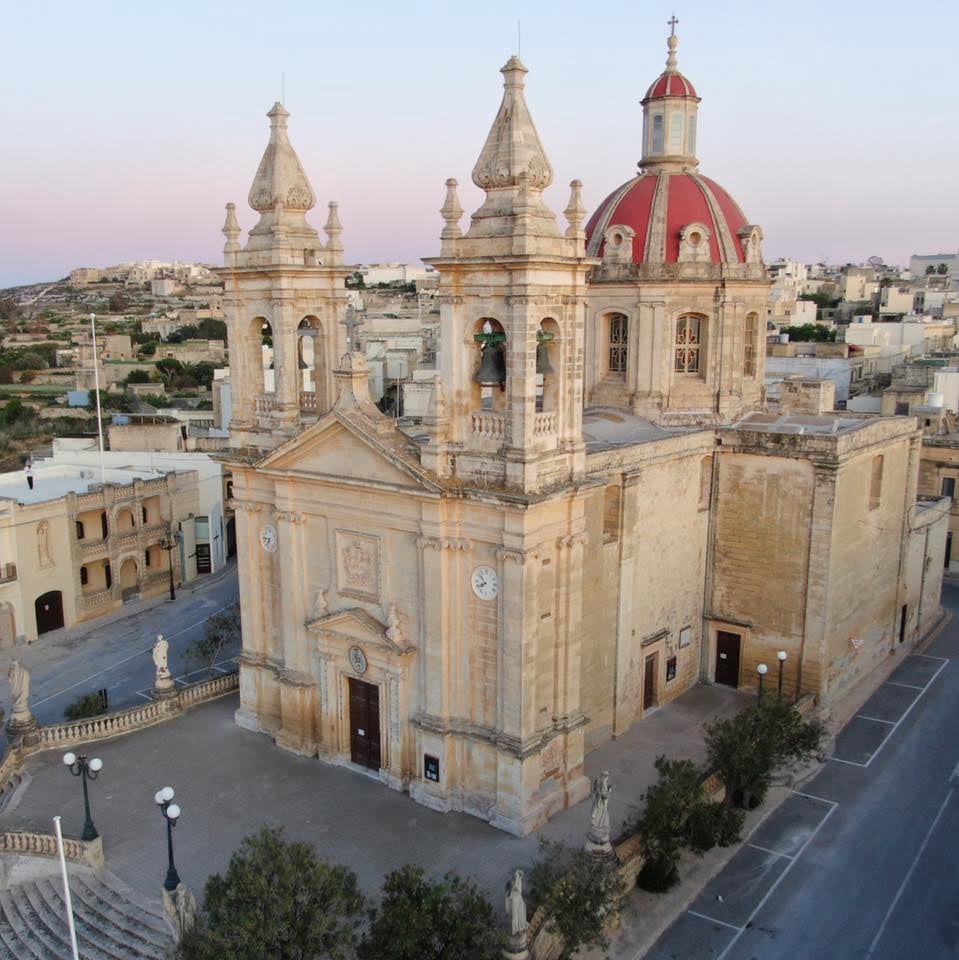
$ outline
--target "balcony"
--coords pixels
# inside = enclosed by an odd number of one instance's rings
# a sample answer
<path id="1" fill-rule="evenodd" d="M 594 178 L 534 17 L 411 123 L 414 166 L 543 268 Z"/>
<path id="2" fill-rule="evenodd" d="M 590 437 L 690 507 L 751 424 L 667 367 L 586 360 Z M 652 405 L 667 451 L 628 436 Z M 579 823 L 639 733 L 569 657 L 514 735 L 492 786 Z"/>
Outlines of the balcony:
<path id="1" fill-rule="evenodd" d="M 304 391 L 300 393 L 299 403 L 301 412 L 314 413 L 318 410 L 317 393 L 310 391 Z"/>
<path id="2" fill-rule="evenodd" d="M 8 563 L 6 564 L 0 565 L 0 584 L 12 582 L 17 580 L 17 567 L 15 563 Z"/>
<path id="3" fill-rule="evenodd" d="M 95 559 L 105 557 L 108 552 L 108 543 L 107 539 L 101 539 L 94 541 L 80 541 L 80 548 L 81 558 L 85 560 Z"/>
<path id="4" fill-rule="evenodd" d="M 254 413 L 258 416 L 269 416 L 275 407 L 275 396 L 271 394 L 266 394 L 253 397 L 254 407 Z"/>
<path id="5" fill-rule="evenodd" d="M 483 412 L 473 412 L 471 416 L 471 430 L 473 435 L 498 440 L 504 440 L 506 435 L 506 415 L 502 414 Z"/>
<path id="6" fill-rule="evenodd" d="M 83 594 L 78 598 L 77 603 L 78 609 L 82 612 L 93 610 L 101 607 L 112 602 L 113 598 L 112 588 Z"/>

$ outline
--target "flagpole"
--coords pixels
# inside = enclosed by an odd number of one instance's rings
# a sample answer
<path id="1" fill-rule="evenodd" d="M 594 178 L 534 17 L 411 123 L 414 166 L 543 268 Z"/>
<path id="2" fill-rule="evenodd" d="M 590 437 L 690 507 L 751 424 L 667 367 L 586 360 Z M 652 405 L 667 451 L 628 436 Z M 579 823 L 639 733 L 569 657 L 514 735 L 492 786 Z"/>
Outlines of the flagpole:
<path id="1" fill-rule="evenodd" d="M 79 958 L 70 890 L 68 879 L 61 827 L 61 817 L 58 815 L 53 818 L 64 889 L 64 895 L 73 960 L 79 960 Z"/>

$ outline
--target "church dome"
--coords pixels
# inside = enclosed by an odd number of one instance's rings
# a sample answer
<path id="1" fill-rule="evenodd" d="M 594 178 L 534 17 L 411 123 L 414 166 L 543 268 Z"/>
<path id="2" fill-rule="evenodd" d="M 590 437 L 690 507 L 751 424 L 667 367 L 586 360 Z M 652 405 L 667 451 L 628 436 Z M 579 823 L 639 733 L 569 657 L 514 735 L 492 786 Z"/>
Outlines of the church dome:
<path id="1" fill-rule="evenodd" d="M 681 96 L 698 97 L 696 90 L 690 81 L 681 73 L 667 70 L 662 73 L 647 90 L 644 100 L 669 96 Z"/>
<path id="2" fill-rule="evenodd" d="M 597 208 L 586 226 L 588 256 L 604 258 L 607 243 L 618 244 L 631 239 L 632 262 L 676 263 L 680 258 L 681 243 L 705 247 L 701 260 L 716 263 L 745 263 L 744 240 L 750 229 L 747 219 L 729 193 L 714 181 L 697 173 L 687 172 L 670 172 L 659 169 L 641 173 L 611 193 Z M 626 228 L 617 232 L 616 227 Z"/>

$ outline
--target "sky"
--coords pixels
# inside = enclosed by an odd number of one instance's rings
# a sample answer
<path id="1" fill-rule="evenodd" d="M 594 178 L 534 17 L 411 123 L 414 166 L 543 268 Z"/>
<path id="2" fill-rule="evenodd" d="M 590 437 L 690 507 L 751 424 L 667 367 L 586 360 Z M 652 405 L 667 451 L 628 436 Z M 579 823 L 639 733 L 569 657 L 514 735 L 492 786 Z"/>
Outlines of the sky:
<path id="1" fill-rule="evenodd" d="M 457 177 L 467 213 L 481 202 L 469 176 L 502 97 L 499 69 L 517 49 L 519 21 L 529 107 L 556 174 L 545 200 L 558 213 L 566 207 L 571 179 L 580 178 L 589 210 L 634 173 L 639 156 L 643 93 L 664 67 L 668 17 L 678 16 L 679 65 L 701 94 L 698 143 L 700 170 L 723 185 L 765 233 L 765 257 L 859 262 L 874 254 L 904 264 L 911 253 L 959 250 L 958 127 L 952 105 L 959 4 L 934 1 L 917 7 L 888 0 L 786 3 L 687 0 L 675 7 L 643 0 L 572 3 L 561 0 L 382 2 L 166 0 L 160 4 L 34 0 L 3 5 L 4 54 L 0 70 L 0 287 L 60 278 L 73 268 L 149 258 L 221 262 L 224 204 L 233 200 L 244 231 L 257 220 L 245 199 L 269 134 L 266 113 L 285 87 L 291 137 L 319 199 L 310 220 L 321 229 L 327 200 L 339 200 L 347 262 L 413 261 L 438 254 L 445 178 Z"/>

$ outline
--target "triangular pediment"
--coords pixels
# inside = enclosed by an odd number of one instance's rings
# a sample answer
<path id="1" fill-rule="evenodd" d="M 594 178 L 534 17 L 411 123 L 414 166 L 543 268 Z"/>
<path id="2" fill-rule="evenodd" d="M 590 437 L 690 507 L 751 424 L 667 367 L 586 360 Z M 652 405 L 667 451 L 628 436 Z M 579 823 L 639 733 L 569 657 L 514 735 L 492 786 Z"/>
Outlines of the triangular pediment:
<path id="1" fill-rule="evenodd" d="M 402 655 L 412 652 L 414 648 L 409 645 L 396 643 L 390 636 L 386 625 L 363 609 L 357 607 L 339 611 L 307 621 L 306 626 L 310 632 L 326 634 L 348 643 L 377 647 Z"/>
<path id="2" fill-rule="evenodd" d="M 411 492 L 440 492 L 442 488 L 408 456 L 399 452 L 412 443 L 410 439 L 396 430 L 387 434 L 367 432 L 349 418 L 333 411 L 318 423 L 273 451 L 258 464 L 258 469 L 277 474 L 291 473 L 307 479 L 311 476 L 328 481 L 407 490 Z"/>

